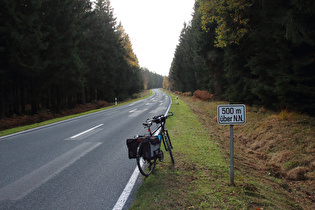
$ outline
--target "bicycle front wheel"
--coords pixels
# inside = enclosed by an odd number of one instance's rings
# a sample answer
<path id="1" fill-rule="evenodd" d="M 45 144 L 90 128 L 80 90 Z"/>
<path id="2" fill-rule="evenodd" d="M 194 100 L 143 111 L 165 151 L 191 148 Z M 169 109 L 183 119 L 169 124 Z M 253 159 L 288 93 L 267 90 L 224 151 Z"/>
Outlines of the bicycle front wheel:
<path id="1" fill-rule="evenodd" d="M 164 140 L 166 144 L 167 145 L 163 144 L 166 146 L 166 151 L 168 151 L 170 155 L 172 163 L 174 164 L 175 163 L 174 160 L 172 153 L 172 148 L 171 143 L 169 137 L 166 133 L 164 133 L 163 137 L 164 135 Z"/>
<path id="2" fill-rule="evenodd" d="M 154 170 L 156 165 L 156 158 L 155 158 L 151 160 L 147 160 L 143 159 L 142 154 L 142 148 L 143 146 L 141 141 L 138 146 L 137 151 L 136 158 L 138 167 L 141 174 L 147 177 L 148 176 L 153 173 Z"/>

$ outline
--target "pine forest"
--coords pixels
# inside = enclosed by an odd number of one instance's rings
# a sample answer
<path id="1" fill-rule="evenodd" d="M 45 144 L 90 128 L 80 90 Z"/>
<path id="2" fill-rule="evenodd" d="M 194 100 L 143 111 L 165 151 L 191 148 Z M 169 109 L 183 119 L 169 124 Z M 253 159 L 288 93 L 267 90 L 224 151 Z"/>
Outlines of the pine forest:
<path id="1" fill-rule="evenodd" d="M 197 90 L 206 90 L 213 94 L 216 99 L 224 99 L 232 103 L 245 103 L 251 105 L 260 106 L 275 110 L 286 110 L 307 113 L 311 115 L 315 115 L 315 1 L 310 0 L 199 0 L 195 2 L 192 21 L 184 24 L 171 66 L 169 76 L 170 85 L 176 90 L 183 92 L 193 92 Z"/>
<path id="2" fill-rule="evenodd" d="M 50 110 L 54 112 L 72 108 L 77 104 L 89 103 L 102 100 L 110 102 L 115 98 L 126 99 L 144 89 L 162 87 L 183 92 L 193 92 L 197 90 L 205 90 L 213 94 L 216 99 L 222 99 L 232 103 L 242 103 L 259 106 L 278 111 L 283 110 L 295 111 L 315 115 L 315 0 L 196 0 L 191 21 L 184 23 L 170 68 L 168 77 L 163 77 L 139 66 L 139 62 L 133 50 L 131 41 L 122 24 L 116 22 L 109 0 L 86 0 L 0 0 L 1 31 L 0 60 L 0 119 L 14 115 L 37 113 L 41 110 Z"/>
<path id="3" fill-rule="evenodd" d="M 109 0 L 98 0 L 93 3 L 89 0 L 0 0 L 1 32 L 0 60 L 1 64 L 0 75 L 0 119 L 18 114 L 35 114 L 42 110 L 49 110 L 57 113 L 65 109 L 73 108 L 77 104 L 89 103 L 102 100 L 111 102 L 116 98 L 123 100 L 130 97 L 146 88 L 162 87 L 163 76 L 150 72 L 147 68 L 141 68 L 134 52 L 128 35 L 124 30 L 122 24 L 116 22 Z"/>

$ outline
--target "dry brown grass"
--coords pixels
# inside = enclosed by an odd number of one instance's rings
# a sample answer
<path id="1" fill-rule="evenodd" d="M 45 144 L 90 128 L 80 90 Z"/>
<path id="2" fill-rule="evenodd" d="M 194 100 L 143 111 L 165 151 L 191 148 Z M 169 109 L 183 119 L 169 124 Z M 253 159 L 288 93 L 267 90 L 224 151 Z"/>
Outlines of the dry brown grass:
<path id="1" fill-rule="evenodd" d="M 72 109 L 64 110 L 60 113 L 54 113 L 48 110 L 43 110 L 38 113 L 39 114 L 31 115 L 23 115 L 21 116 L 15 115 L 10 118 L 5 118 L 7 119 L 0 120 L 0 131 L 3 130 L 12 128 L 20 126 L 28 125 L 41 122 L 52 119 L 75 114 L 86 112 L 92 110 L 101 108 L 109 106 L 109 103 L 105 101 L 98 101 L 94 103 L 79 104 L 77 105 Z"/>
<path id="2" fill-rule="evenodd" d="M 301 204 L 305 209 L 315 209 L 315 128 L 315 118 L 308 116 L 290 112 L 284 110 L 279 113 L 274 113 L 262 108 L 258 109 L 251 107 L 247 107 L 247 123 L 244 125 L 234 126 L 234 142 L 235 168 L 256 177 L 262 177 L 260 180 L 268 186 L 275 188 L 282 188 L 287 194 L 292 194 L 296 202 Z M 203 102 L 199 100 L 194 100 L 190 97 L 182 98 L 199 117 L 205 128 L 211 127 L 209 134 L 219 140 L 218 143 L 224 150 L 228 158 L 229 144 L 229 130 L 228 126 L 218 125 L 216 121 L 216 106 L 227 102 Z M 277 182 L 282 183 L 280 186 Z"/>

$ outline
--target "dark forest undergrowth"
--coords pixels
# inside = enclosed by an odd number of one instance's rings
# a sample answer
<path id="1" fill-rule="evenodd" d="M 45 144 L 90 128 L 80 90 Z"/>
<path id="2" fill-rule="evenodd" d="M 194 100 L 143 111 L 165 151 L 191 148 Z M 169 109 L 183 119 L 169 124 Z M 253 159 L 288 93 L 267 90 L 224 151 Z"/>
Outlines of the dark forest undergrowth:
<path id="1" fill-rule="evenodd" d="M 79 104 L 74 107 L 76 108 L 64 110 L 59 113 L 55 113 L 48 110 L 42 110 L 37 113 L 39 114 L 29 115 L 15 115 L 11 117 L 0 120 L 0 136 L 9 134 L 23 130 L 25 130 L 43 125 L 52 123 L 56 121 L 59 121 L 67 119 L 97 111 L 103 109 L 110 108 L 111 106 L 115 106 L 114 103 L 109 103 L 105 101 L 96 101 L 93 103 Z M 124 101 L 119 101 L 118 104 L 119 105 L 123 104 L 132 100 L 138 100 L 143 96 L 145 97 L 150 95 L 149 90 L 147 90 L 133 96 L 133 97 L 137 99 L 127 99 Z"/>

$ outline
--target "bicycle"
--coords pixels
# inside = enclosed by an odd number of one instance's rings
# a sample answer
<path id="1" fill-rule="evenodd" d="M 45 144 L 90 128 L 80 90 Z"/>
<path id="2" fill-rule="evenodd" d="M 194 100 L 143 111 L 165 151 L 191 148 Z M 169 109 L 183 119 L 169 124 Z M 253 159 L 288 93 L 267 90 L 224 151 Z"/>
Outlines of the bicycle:
<path id="1" fill-rule="evenodd" d="M 161 115 L 155 116 L 151 119 L 147 119 L 142 125 L 147 129 L 148 135 L 135 136 L 135 139 L 127 139 L 127 144 L 129 152 L 129 158 L 136 158 L 138 167 L 141 174 L 147 177 L 152 174 L 155 168 L 157 159 L 162 162 L 164 158 L 164 154 L 162 150 L 160 150 L 160 145 L 162 141 L 166 152 L 169 152 L 173 165 L 175 162 L 173 157 L 172 152 L 173 147 L 169 136 L 168 131 L 165 127 L 166 119 L 171 116 L 173 116 L 173 112 L 169 112 L 168 115 Z M 157 126 L 152 132 L 151 128 L 154 122 Z"/>

